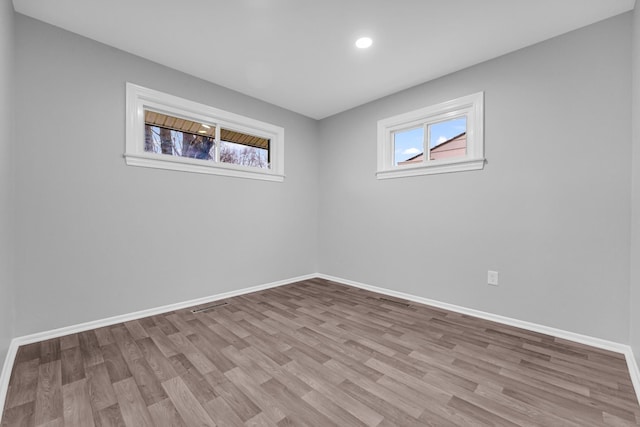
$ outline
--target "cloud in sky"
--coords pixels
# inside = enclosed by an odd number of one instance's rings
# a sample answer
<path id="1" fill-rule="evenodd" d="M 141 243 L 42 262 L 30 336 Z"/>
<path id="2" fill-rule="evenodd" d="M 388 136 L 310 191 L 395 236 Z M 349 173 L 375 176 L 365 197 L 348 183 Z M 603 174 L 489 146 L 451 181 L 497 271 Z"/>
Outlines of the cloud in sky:
<path id="1" fill-rule="evenodd" d="M 421 153 L 422 151 L 414 147 L 410 147 L 412 148 L 405 149 L 402 153 L 404 155 L 413 155 Z"/>
<path id="2" fill-rule="evenodd" d="M 437 145 L 438 144 L 442 143 L 448 140 L 448 138 L 444 136 L 440 136 L 437 141 Z"/>

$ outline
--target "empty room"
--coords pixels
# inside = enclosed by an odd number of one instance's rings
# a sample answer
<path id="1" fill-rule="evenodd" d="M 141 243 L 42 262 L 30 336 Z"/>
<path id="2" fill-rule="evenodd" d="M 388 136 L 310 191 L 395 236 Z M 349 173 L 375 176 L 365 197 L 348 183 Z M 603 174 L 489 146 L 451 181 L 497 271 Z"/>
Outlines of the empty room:
<path id="1" fill-rule="evenodd" d="M 84 426 L 640 426 L 640 6 L 633 0 L 439 0 L 435 1 L 185 0 L 0 0 L 0 426 Z"/>

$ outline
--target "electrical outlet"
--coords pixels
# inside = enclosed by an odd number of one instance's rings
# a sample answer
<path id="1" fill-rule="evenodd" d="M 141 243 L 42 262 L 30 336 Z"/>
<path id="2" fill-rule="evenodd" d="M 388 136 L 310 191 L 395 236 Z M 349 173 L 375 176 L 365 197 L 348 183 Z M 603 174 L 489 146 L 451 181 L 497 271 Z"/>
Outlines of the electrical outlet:
<path id="1" fill-rule="evenodd" d="M 498 286 L 498 272 L 489 270 L 488 272 L 487 281 L 489 285 Z"/>

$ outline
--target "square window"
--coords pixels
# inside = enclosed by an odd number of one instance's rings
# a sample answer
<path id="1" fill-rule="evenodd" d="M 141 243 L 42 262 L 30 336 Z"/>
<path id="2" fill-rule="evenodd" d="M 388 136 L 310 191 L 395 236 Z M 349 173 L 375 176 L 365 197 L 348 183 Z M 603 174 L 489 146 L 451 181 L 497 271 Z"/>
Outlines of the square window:
<path id="1" fill-rule="evenodd" d="M 483 92 L 478 93 L 378 121 L 378 163 L 377 178 L 381 179 L 482 169 L 484 165 L 483 106 Z"/>

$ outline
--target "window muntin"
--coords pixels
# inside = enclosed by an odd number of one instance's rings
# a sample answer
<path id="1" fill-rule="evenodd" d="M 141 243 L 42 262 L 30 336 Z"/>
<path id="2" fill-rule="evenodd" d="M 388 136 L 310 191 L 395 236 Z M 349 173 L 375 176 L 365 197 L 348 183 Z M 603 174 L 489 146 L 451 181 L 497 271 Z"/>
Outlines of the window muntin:
<path id="1" fill-rule="evenodd" d="M 449 172 L 482 169 L 484 165 L 483 110 L 483 92 L 475 94 L 378 121 L 378 166 L 377 177 L 380 179 Z"/>
<path id="2" fill-rule="evenodd" d="M 131 165 L 212 174 L 277 181 L 283 181 L 284 139 L 284 130 L 280 127 L 128 83 L 127 88 L 127 144 L 125 156 L 127 164 Z"/>

